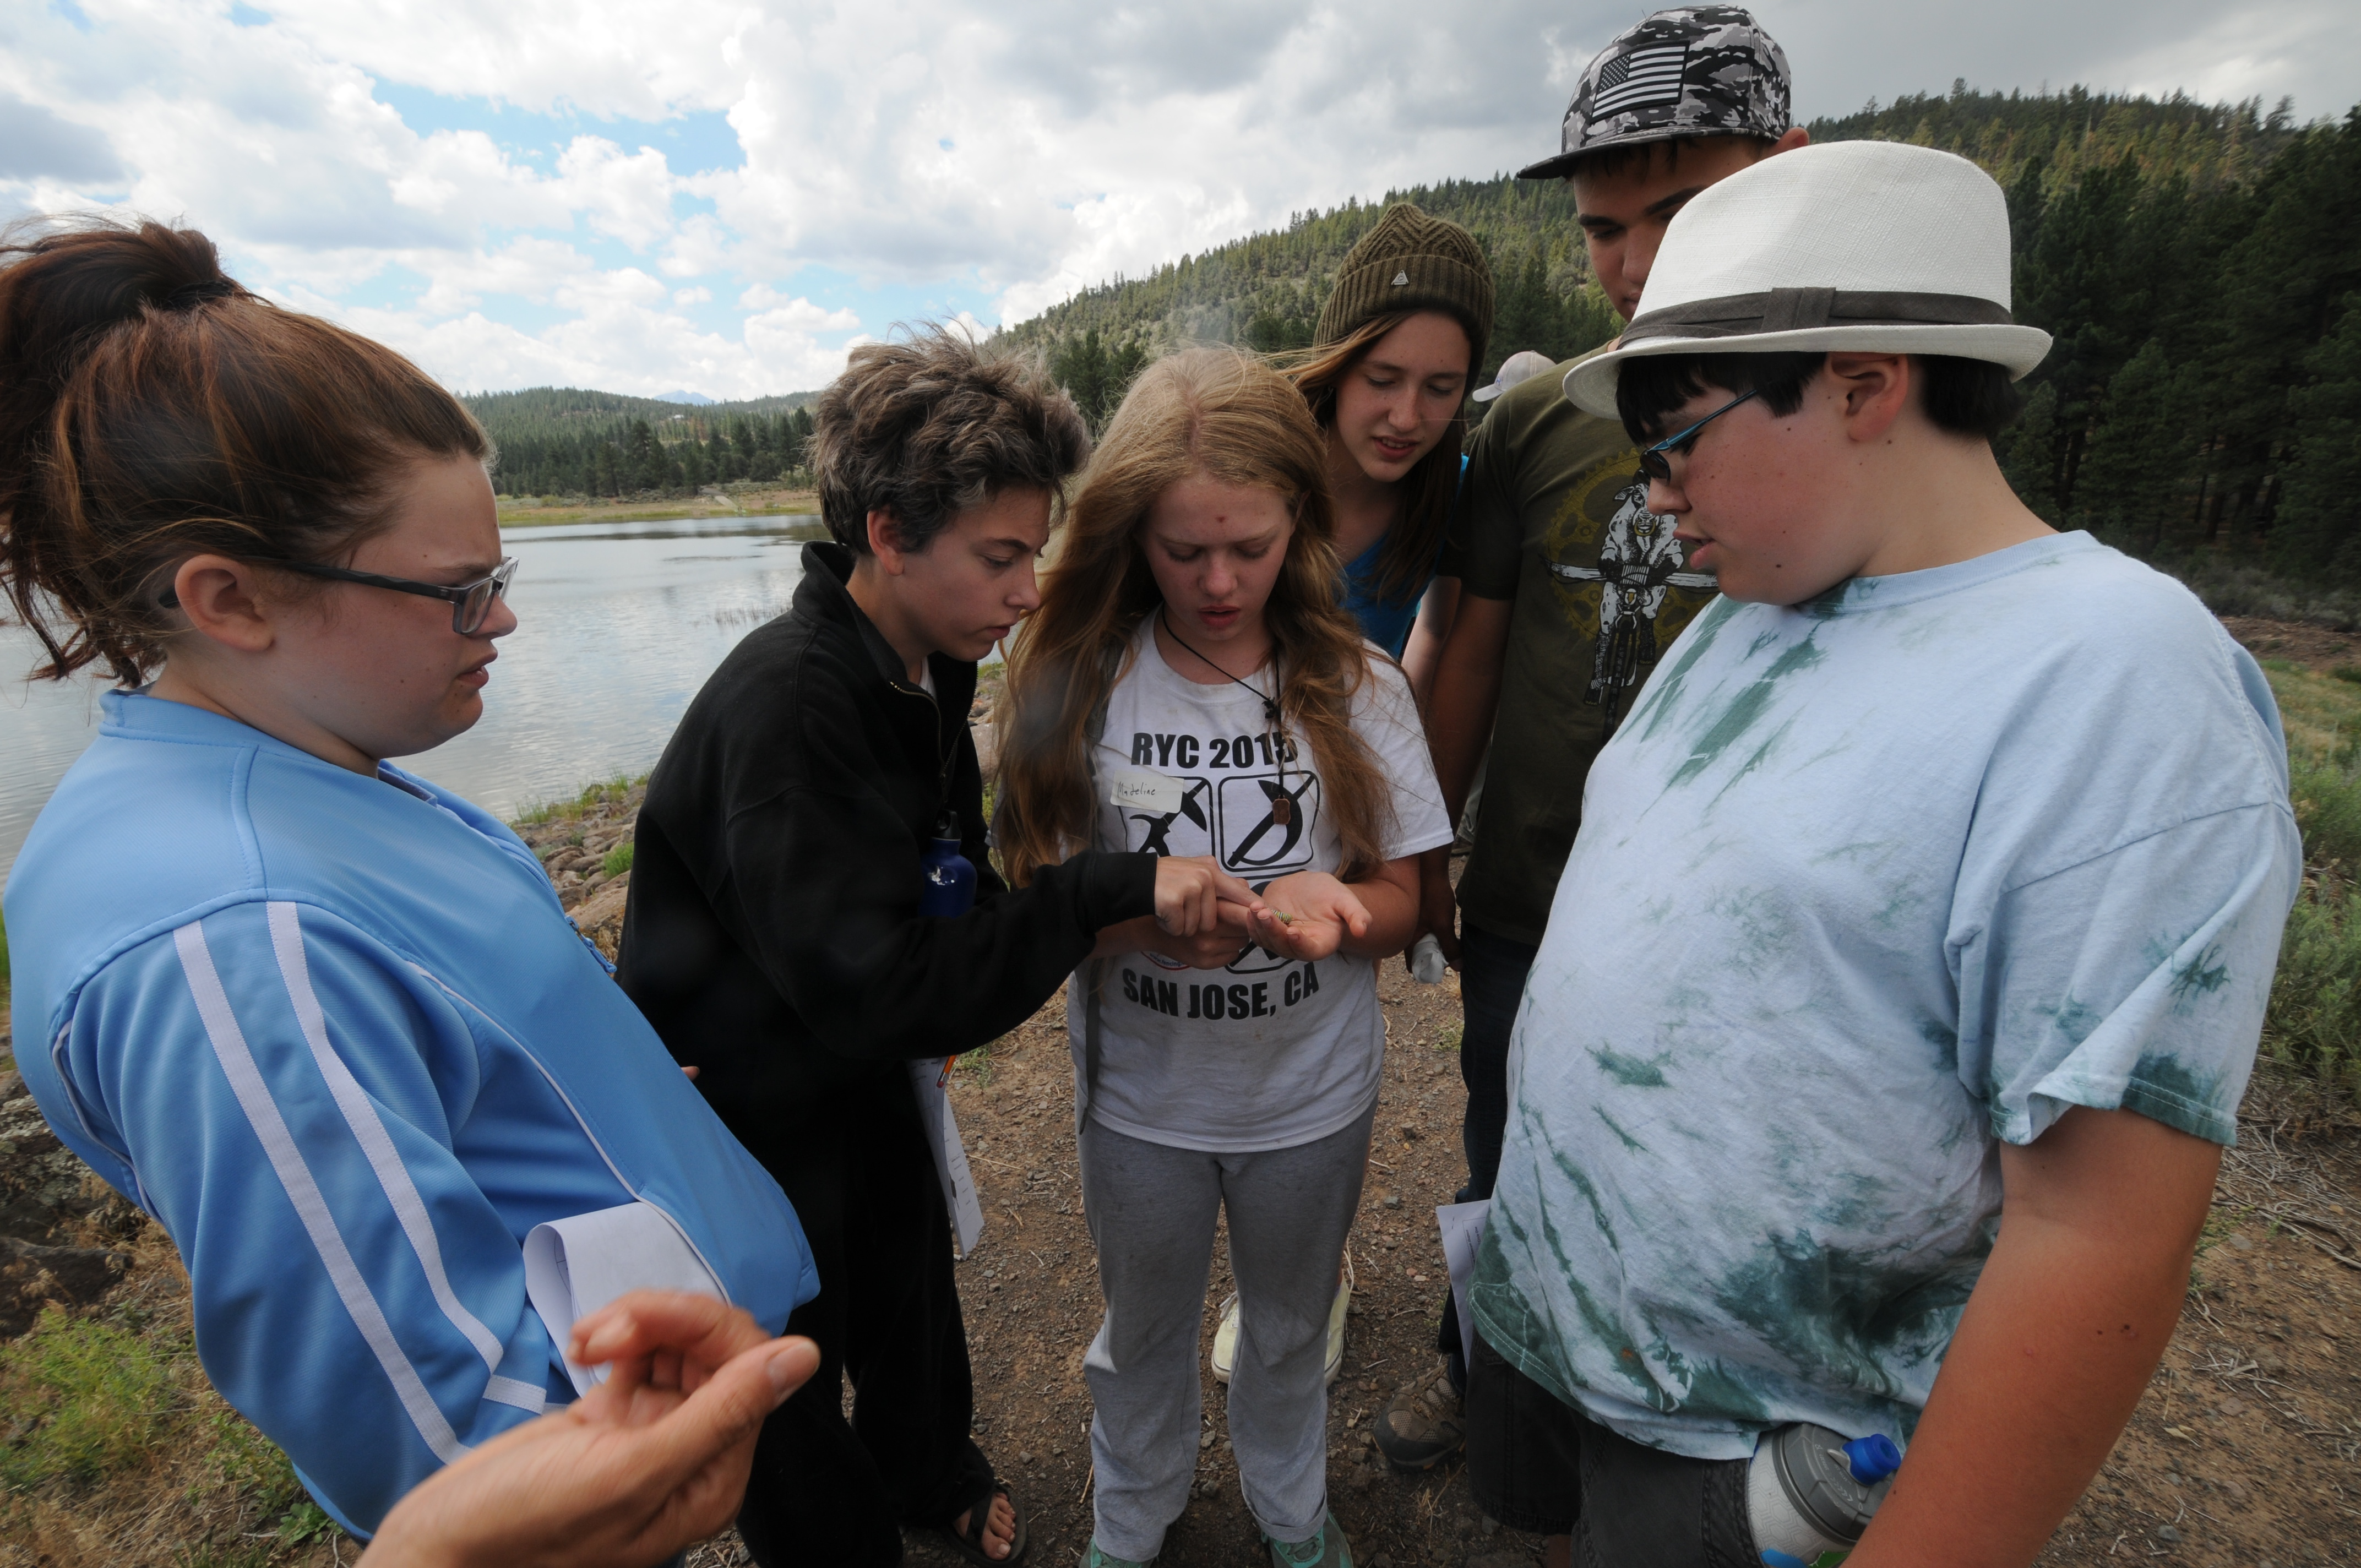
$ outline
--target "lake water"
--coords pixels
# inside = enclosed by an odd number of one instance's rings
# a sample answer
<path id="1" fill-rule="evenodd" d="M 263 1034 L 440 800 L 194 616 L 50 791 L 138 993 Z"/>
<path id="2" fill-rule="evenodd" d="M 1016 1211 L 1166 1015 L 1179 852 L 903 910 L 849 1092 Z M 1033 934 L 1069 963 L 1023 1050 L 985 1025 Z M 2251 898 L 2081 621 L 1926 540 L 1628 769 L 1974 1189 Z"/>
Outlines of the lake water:
<path id="1" fill-rule="evenodd" d="M 650 769 L 703 680 L 741 636 L 785 609 L 801 575 L 800 544 L 825 535 L 817 515 L 544 526 L 504 531 L 506 547 L 521 563 L 510 594 L 521 625 L 502 641 L 485 692 L 486 714 L 473 730 L 401 765 L 507 817 L 532 803 L 573 795 L 583 784 Z M 102 680 L 27 683 L 21 676 L 39 660 L 38 645 L 19 627 L 0 633 L 0 878 L 59 779 L 94 736 Z"/>

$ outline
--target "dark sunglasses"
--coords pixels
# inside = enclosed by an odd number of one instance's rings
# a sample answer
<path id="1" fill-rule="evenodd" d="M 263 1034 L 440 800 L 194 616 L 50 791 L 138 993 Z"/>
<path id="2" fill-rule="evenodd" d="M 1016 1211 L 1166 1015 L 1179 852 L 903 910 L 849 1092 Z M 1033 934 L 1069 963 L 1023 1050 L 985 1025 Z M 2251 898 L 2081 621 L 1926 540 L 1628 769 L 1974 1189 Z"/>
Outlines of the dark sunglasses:
<path id="1" fill-rule="evenodd" d="M 492 604 L 503 596 L 520 564 L 515 557 L 504 557 L 489 575 L 459 585 L 445 586 L 317 564 L 277 561 L 263 564 L 283 570 L 317 578 L 349 582 L 449 601 L 453 606 L 453 630 L 463 637 L 476 634 L 488 619 Z M 175 592 L 168 587 L 158 600 L 165 608 L 176 608 L 179 602 Z"/>
<path id="2" fill-rule="evenodd" d="M 1694 445 L 1698 434 L 1706 425 L 1757 395 L 1757 390 L 1750 390 L 1738 396 L 1676 433 L 1640 453 L 1638 465 L 1644 476 L 1656 482 L 1670 484 L 1673 478 L 1671 461 L 1673 455 L 1686 456 Z"/>

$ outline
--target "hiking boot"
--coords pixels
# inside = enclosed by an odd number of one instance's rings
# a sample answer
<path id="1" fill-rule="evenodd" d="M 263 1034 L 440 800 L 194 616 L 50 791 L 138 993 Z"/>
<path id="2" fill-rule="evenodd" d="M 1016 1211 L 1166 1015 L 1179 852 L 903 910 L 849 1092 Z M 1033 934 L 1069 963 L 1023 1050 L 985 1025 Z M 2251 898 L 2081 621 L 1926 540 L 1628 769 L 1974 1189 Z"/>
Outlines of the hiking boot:
<path id="1" fill-rule="evenodd" d="M 1321 1529 L 1308 1541 L 1286 1544 L 1264 1536 L 1272 1568 L 1354 1568 L 1349 1541 L 1330 1510 L 1325 1512 Z"/>
<path id="2" fill-rule="evenodd" d="M 1374 1426 L 1377 1444 L 1390 1464 L 1402 1470 L 1423 1471 L 1461 1448 L 1466 1442 L 1466 1426 L 1462 1398 L 1450 1382 L 1447 1361 L 1440 1360 L 1426 1375 L 1399 1388 Z"/>

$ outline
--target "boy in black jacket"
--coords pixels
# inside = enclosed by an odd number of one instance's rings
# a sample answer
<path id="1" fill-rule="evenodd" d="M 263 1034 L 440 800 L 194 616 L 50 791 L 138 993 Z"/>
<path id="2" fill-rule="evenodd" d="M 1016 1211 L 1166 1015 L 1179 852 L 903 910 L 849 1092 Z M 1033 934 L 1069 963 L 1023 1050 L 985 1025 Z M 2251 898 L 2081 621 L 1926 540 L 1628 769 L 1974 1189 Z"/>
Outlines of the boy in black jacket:
<path id="1" fill-rule="evenodd" d="M 895 1564 L 901 1557 L 899 1522 L 943 1526 L 972 1562 L 1014 1563 L 1026 1543 L 1021 1515 L 970 1436 L 972 1386 L 944 1200 L 908 1063 L 984 1045 L 1031 1015 L 1091 950 L 1098 930 L 1150 913 L 1180 935 L 1245 924 L 1252 892 L 1206 861 L 1086 851 L 1008 892 L 987 865 L 978 762 L 967 723 L 978 660 L 1038 603 L 1032 567 L 1063 482 L 1087 457 L 1088 432 L 1070 400 L 1024 361 L 987 359 L 965 339 L 939 332 L 861 349 L 816 407 L 812 462 L 832 543 L 808 544 L 792 609 L 743 640 L 694 700 L 653 775 L 640 820 L 618 977 L 723 1119 L 786 1190 L 813 1248 L 822 1289 L 788 1324 L 822 1347 L 820 1371 L 765 1424 L 739 1524 L 758 1563 Z M 921 916 L 921 853 L 934 837 L 956 837 L 977 871 L 977 903 L 956 918 Z M 851 1422 L 840 1413 L 843 1375 L 856 1389 Z"/>

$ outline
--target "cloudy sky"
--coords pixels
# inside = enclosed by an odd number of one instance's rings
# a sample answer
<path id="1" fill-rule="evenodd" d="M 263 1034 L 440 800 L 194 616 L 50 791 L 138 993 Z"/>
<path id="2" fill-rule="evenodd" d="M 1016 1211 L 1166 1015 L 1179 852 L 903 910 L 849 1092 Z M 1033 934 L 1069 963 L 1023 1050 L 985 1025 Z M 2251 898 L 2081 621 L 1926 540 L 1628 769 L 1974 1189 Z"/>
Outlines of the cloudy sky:
<path id="1" fill-rule="evenodd" d="M 1022 319 L 1082 287 L 1391 185 L 1506 170 L 1554 148 L 1557 124 L 1582 63 L 1645 6 L 1584 0 L 1193 0 L 1141 7 L 1113 0 L 617 3 L 613 0 L 293 0 L 259 8 L 238 0 L 12 0 L 0 5 L 0 214 L 102 208 L 181 218 L 213 235 L 249 286 L 390 341 L 461 390 L 555 383 L 735 397 L 817 387 L 836 371 L 849 343 L 906 320 L 967 314 L 986 326 Z M 2345 0 L 1766 0 L 1756 12 L 1788 49 L 1804 117 L 1911 92 L 2069 84 L 2224 99 L 2292 94 L 2300 118 L 2339 115 L 2361 95 L 2361 43 Z"/>

